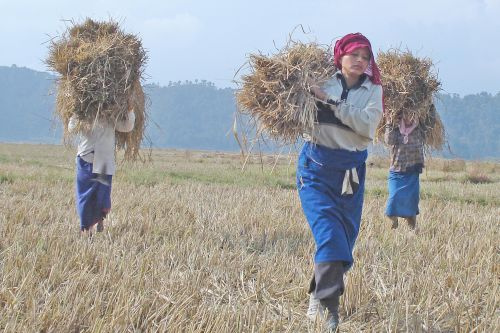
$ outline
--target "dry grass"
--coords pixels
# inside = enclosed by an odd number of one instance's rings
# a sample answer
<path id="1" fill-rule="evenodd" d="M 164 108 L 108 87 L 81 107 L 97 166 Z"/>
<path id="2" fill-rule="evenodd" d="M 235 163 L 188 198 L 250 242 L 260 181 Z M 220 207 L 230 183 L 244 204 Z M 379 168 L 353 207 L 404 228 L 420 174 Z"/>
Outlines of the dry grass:
<path id="1" fill-rule="evenodd" d="M 328 47 L 313 43 L 295 42 L 291 40 L 274 55 L 250 54 L 247 64 L 251 73 L 242 76 L 239 89 L 236 94 L 238 106 L 241 113 L 250 115 L 250 127 L 256 127 L 257 136 L 265 135 L 281 143 L 294 143 L 307 130 L 311 130 L 316 120 L 317 107 L 316 102 L 310 92 L 310 86 L 314 84 L 321 85 L 331 78 L 336 70 Z"/>
<path id="2" fill-rule="evenodd" d="M 145 100 L 140 81 L 143 74 L 144 67 L 147 57 L 140 40 L 136 35 L 123 33 L 116 21 L 97 22 L 87 18 L 83 23 L 78 24 L 73 22 L 61 36 L 52 40 L 49 46 L 49 53 L 46 62 L 50 69 L 58 73 L 56 107 L 56 113 L 63 123 L 65 141 L 70 142 L 74 134 L 68 132 L 68 121 L 73 115 L 78 118 L 78 130 L 89 131 L 97 122 L 105 121 L 113 124 L 117 121 L 125 118 L 130 109 L 134 109 L 136 116 L 135 128 L 132 132 L 119 134 L 117 140 L 117 149 L 125 149 L 125 159 L 137 159 L 141 141 L 143 139 L 146 117 Z"/>
<path id="3" fill-rule="evenodd" d="M 146 165 L 136 164 L 121 168 L 114 179 L 112 212 L 104 231 L 91 242 L 79 237 L 73 195 L 74 152 L 60 147 L 1 144 L 0 150 L 0 330 L 7 332 L 120 332 L 124 331 L 219 332 L 319 332 L 318 328 L 308 323 L 304 314 L 307 306 L 306 289 L 312 269 L 313 242 L 301 210 L 294 184 L 294 170 L 285 159 L 279 162 L 273 174 L 269 175 L 275 159 L 266 157 L 262 173 L 259 159 L 251 160 L 242 174 L 240 155 L 176 151 L 153 151 L 154 162 Z M 498 219 L 500 212 L 499 174 L 491 173 L 491 184 L 461 183 L 464 172 L 448 172 L 429 168 L 422 174 L 421 233 L 416 237 L 404 226 L 393 233 L 383 215 L 386 192 L 386 168 L 369 167 L 363 224 L 355 252 L 356 263 L 348 275 L 346 292 L 341 305 L 342 332 L 494 332 L 500 330 Z"/>
<path id="4" fill-rule="evenodd" d="M 419 127 L 423 130 L 425 139 L 425 146 L 429 149 L 441 150 L 445 142 L 445 130 L 433 103 L 436 95 L 441 85 L 434 70 L 434 66 L 430 58 L 420 58 L 415 56 L 408 50 L 391 49 L 385 52 L 379 52 L 377 56 L 377 63 L 381 71 L 385 105 L 384 115 L 377 129 L 377 138 L 382 142 L 386 123 L 397 126 L 403 117 L 419 122 Z"/>
<path id="5" fill-rule="evenodd" d="M 492 183 L 492 181 L 490 177 L 480 170 L 474 170 L 470 172 L 464 177 L 464 182 L 469 182 L 475 184 L 483 184 Z"/>

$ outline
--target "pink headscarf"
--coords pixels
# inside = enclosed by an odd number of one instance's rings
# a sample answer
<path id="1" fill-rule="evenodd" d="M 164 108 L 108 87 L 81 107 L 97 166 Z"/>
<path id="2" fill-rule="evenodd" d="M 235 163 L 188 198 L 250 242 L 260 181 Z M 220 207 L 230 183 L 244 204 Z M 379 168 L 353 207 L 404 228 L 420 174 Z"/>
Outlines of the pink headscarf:
<path id="1" fill-rule="evenodd" d="M 380 72 L 378 67 L 375 61 L 370 42 L 367 38 L 360 33 L 352 33 L 346 35 L 340 39 L 336 41 L 334 48 L 334 62 L 337 68 L 342 69 L 341 63 L 341 59 L 344 55 L 352 53 L 355 50 L 359 48 L 365 47 L 369 50 L 370 56 L 370 63 L 367 68 L 365 72 L 370 78 L 373 84 L 381 85 Z"/>
<path id="2" fill-rule="evenodd" d="M 413 121 L 409 127 L 406 127 L 406 124 L 403 117 L 400 122 L 399 129 L 400 132 L 403 136 L 403 143 L 406 144 L 408 143 L 408 137 L 417 126 L 418 124 L 418 120 Z"/>

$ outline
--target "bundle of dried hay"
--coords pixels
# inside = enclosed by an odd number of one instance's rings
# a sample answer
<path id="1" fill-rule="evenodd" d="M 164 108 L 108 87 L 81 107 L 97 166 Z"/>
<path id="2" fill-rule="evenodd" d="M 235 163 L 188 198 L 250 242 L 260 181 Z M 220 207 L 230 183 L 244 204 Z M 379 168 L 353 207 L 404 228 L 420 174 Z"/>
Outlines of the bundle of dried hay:
<path id="1" fill-rule="evenodd" d="M 433 64 L 430 58 L 417 58 L 409 51 L 402 51 L 398 49 L 392 49 L 386 52 L 378 52 L 377 63 L 381 72 L 384 95 L 385 108 L 384 115 L 377 129 L 377 139 L 383 141 L 386 122 L 397 127 L 403 115 L 410 119 L 418 121 L 424 132 L 426 149 L 442 149 L 445 138 L 444 127 L 434 106 L 434 99 L 436 94 L 440 89 L 441 84 L 433 70 Z"/>
<path id="2" fill-rule="evenodd" d="M 242 81 L 236 95 L 239 112 L 250 116 L 253 124 L 256 128 L 258 136 L 265 134 L 275 141 L 286 144 L 294 143 L 301 134 L 312 127 L 316 119 L 317 109 L 314 97 L 310 93 L 311 84 L 323 85 L 336 71 L 329 48 L 321 46 L 315 43 L 304 43 L 291 41 L 274 55 L 253 54 L 249 56 L 248 62 L 250 73 L 241 77 Z"/>
<path id="3" fill-rule="evenodd" d="M 139 38 L 135 35 L 123 33 L 117 22 L 98 22 L 88 19 L 82 24 L 73 23 L 59 38 L 51 41 L 49 48 L 49 55 L 46 62 L 51 69 L 59 73 L 56 106 L 56 111 L 64 126 L 64 137 L 66 143 L 72 136 L 68 130 L 68 121 L 73 114 L 79 119 L 79 130 L 88 130 L 99 121 L 108 121 L 112 123 L 124 118 L 129 110 L 133 108 L 136 115 L 135 129 L 129 133 L 118 133 L 117 138 L 117 149 L 125 149 L 125 159 L 135 160 L 138 156 L 140 145 L 143 138 L 145 123 L 147 117 L 144 96 L 140 82 L 147 56 Z"/>
<path id="4" fill-rule="evenodd" d="M 144 132 L 146 120 L 145 103 L 145 96 L 139 80 L 136 80 L 131 87 L 131 92 L 128 97 L 128 107 L 133 109 L 136 115 L 134 128 L 131 132 L 125 133 L 116 131 L 116 145 L 117 149 L 124 149 L 124 156 L 126 160 L 135 160 L 139 154 L 140 144 L 144 137 Z"/>

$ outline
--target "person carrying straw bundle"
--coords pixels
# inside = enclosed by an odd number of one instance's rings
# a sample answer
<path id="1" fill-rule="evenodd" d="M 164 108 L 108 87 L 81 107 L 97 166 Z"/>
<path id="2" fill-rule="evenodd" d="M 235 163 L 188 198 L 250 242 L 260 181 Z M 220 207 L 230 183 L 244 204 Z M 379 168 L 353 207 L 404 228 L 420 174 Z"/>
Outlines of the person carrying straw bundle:
<path id="1" fill-rule="evenodd" d="M 353 266 L 353 250 L 360 226 L 365 186 L 365 162 L 367 158 L 367 148 L 374 136 L 383 111 L 382 89 L 380 75 L 369 40 L 360 33 L 352 33 L 343 37 L 334 44 L 334 63 L 339 70 L 322 86 L 312 85 L 311 92 L 318 101 L 317 121 L 311 130 L 305 133 L 305 142 L 298 158 L 297 173 L 297 186 L 302 207 L 315 241 L 314 271 L 309 290 L 310 295 L 307 316 L 314 321 L 317 316 L 327 313 L 326 324 L 329 329 L 335 330 L 339 322 L 339 307 L 340 297 L 344 291 L 344 274 Z"/>
<path id="2" fill-rule="evenodd" d="M 111 184 L 115 169 L 115 154 L 117 149 L 125 149 L 124 156 L 126 160 L 135 160 L 138 156 L 145 126 L 145 99 L 140 82 L 146 55 L 140 41 L 136 36 L 122 32 L 116 22 L 98 22 L 88 19 L 84 23 L 71 26 L 59 39 L 51 41 L 47 63 L 51 69 L 59 73 L 56 106 L 56 111 L 64 126 L 64 140 L 71 143 L 76 136 L 79 141 L 76 162 L 76 202 L 82 234 L 92 235 L 94 230 L 103 231 L 103 221 L 111 207 Z"/>
<path id="3" fill-rule="evenodd" d="M 392 224 L 393 229 L 398 228 L 398 217 L 404 218 L 411 229 L 417 232 L 417 220 L 420 188 L 419 176 L 423 169 L 425 152 L 431 149 L 441 149 L 444 143 L 444 128 L 434 105 L 434 96 L 439 89 L 440 85 L 436 75 L 431 71 L 432 63 L 430 59 L 414 57 L 409 51 L 391 50 L 378 53 L 378 61 L 381 71 L 384 84 L 384 92 L 386 99 L 384 115 L 377 131 L 377 137 L 382 137 L 390 153 L 390 165 L 388 179 L 388 190 L 389 194 L 385 212 Z"/>
<path id="4" fill-rule="evenodd" d="M 402 118 L 398 126 L 392 126 L 389 122 L 386 127 L 385 138 L 385 143 L 389 146 L 391 164 L 389 169 L 388 184 L 389 196 L 387 202 L 385 213 L 391 221 L 393 230 L 398 227 L 398 217 L 405 218 L 410 228 L 416 231 L 416 217 L 419 213 L 419 176 L 424 166 L 424 134 L 422 129 L 417 120 L 412 120 L 407 116 Z"/>
<path id="5" fill-rule="evenodd" d="M 111 209 L 111 190 L 112 178 L 115 172 L 115 131 L 124 133 L 132 131 L 135 121 L 135 114 L 132 108 L 124 120 L 117 121 L 115 124 L 102 120 L 95 124 L 92 129 L 80 132 L 80 141 L 78 147 L 76 161 L 77 170 L 76 173 L 76 199 L 77 209 L 80 219 L 80 229 L 82 233 L 87 233 L 90 237 L 95 229 L 99 232 L 103 231 L 104 225 L 104 219 Z M 68 126 L 69 130 L 74 131 L 77 127 L 78 120 L 74 115 L 70 120 Z"/>

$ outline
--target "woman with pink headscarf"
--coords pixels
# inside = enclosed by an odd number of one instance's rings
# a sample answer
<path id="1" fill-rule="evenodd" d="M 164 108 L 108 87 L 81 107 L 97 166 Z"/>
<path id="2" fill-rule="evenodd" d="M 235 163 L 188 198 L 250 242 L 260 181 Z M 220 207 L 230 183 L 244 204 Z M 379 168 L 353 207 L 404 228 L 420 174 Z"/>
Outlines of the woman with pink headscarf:
<path id="1" fill-rule="evenodd" d="M 302 207 L 313 235 L 316 245 L 314 260 L 314 273 L 311 281 L 308 317 L 315 321 L 318 315 L 326 314 L 326 324 L 329 329 L 336 330 L 339 320 L 338 311 L 340 298 L 344 290 L 343 276 L 353 264 L 353 249 L 360 226 L 364 192 L 365 170 L 365 163 L 367 156 L 367 147 L 374 137 L 376 128 L 381 118 L 383 110 L 383 97 L 379 71 L 375 61 L 370 42 L 360 32 L 344 36 L 334 44 L 334 61 L 338 70 L 330 80 L 322 87 L 312 86 L 311 92 L 318 100 L 318 108 L 317 121 L 312 130 L 304 135 L 305 143 L 299 156 L 297 168 L 297 185 Z"/>
<path id="2" fill-rule="evenodd" d="M 394 126 L 388 123 L 386 127 L 384 140 L 389 147 L 391 162 L 388 179 L 388 188 L 389 196 L 387 202 L 385 213 L 392 223 L 392 229 L 398 228 L 398 217 L 404 218 L 407 222 L 410 228 L 417 232 L 417 216 L 419 213 L 419 194 L 420 190 L 419 177 L 424 165 L 424 141 L 425 139 L 423 130 L 416 119 L 412 120 L 407 116 L 402 116 L 398 125 Z"/>

